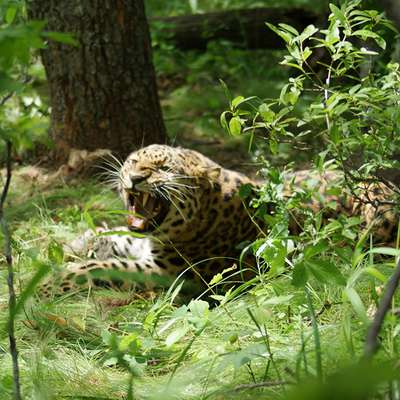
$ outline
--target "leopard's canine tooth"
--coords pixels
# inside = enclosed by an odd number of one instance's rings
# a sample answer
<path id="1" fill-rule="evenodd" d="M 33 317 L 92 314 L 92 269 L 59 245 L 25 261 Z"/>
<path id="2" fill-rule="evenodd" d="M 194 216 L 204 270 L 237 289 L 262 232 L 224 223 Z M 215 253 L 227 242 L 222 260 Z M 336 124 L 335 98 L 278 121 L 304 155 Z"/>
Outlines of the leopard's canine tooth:
<path id="1" fill-rule="evenodd" d="M 143 199 L 142 204 L 143 202 L 143 207 L 145 207 L 149 197 L 149 193 L 147 192 L 146 191 L 143 195 Z"/>

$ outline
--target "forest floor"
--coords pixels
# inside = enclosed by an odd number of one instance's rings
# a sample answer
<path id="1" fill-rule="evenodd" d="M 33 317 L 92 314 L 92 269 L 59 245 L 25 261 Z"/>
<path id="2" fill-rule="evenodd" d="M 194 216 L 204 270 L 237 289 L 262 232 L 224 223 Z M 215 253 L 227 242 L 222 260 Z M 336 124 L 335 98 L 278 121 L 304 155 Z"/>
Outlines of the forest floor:
<path id="1" fill-rule="evenodd" d="M 172 288 L 123 292 L 103 290 L 69 294 L 47 301 L 34 296 L 26 303 L 16 322 L 24 398 L 41 399 L 126 399 L 131 386 L 134 399 L 276 399 L 291 395 L 293 386 L 302 379 L 313 381 L 321 372 L 326 376 L 362 356 L 368 318 L 375 308 L 377 280 L 365 274 L 364 265 L 346 258 L 343 269 L 348 277 L 349 292 L 357 296 L 352 301 L 345 297 L 342 288 L 316 283 L 309 291 L 317 319 L 320 338 L 319 350 L 322 355 L 322 366 L 318 361 L 313 325 L 304 291 L 293 286 L 290 275 L 269 276 L 261 273 L 257 285 L 242 284 L 234 293 L 219 293 L 211 307 L 206 295 L 189 300 L 179 294 L 176 283 Z M 15 170 L 6 208 L 12 231 L 17 292 L 21 292 L 36 272 L 46 264 L 56 269 L 62 267 L 65 259 L 60 247 L 93 226 L 106 222 L 112 227 L 124 223 L 114 212 L 123 208 L 116 193 L 92 178 L 81 178 L 69 181 L 57 180 L 50 185 L 38 176 L 32 166 Z M 201 136 L 192 143 L 201 150 L 210 149 L 209 154 L 225 155 L 219 159 L 237 168 L 247 155 L 235 141 L 229 151 L 213 138 Z M 0 339 L 0 399 L 9 399 L 12 387 L 11 366 L 7 334 L 3 330 Z M 383 339 L 386 354 L 396 354 L 399 326 L 395 319 L 390 319 L 387 330 L 392 333 Z M 6 321 L 8 312 L 6 285 L 0 285 L 0 321 Z M 392 268 L 389 264 L 380 269 L 383 282 Z M 297 391 L 296 399 L 309 398 Z M 3 283 L 6 272 L 3 268 L 0 272 Z"/>
<path id="2" fill-rule="evenodd" d="M 235 294 L 217 297 L 217 305 L 212 307 L 200 297 L 188 303 L 170 289 L 123 292 L 104 290 L 70 294 L 47 301 L 34 297 L 28 301 L 16 322 L 24 398 L 42 399 L 125 399 L 131 378 L 134 397 L 138 399 L 228 399 L 280 398 L 299 379 L 316 375 L 315 356 L 311 324 L 304 302 L 304 292 L 292 286 L 288 275 L 270 278 L 266 275 L 250 291 L 243 287 Z M 92 222 L 97 225 L 104 221 L 118 225 L 112 212 L 123 207 L 116 194 L 100 184 L 90 180 L 54 184 L 48 187 L 27 180 L 23 171 L 16 171 L 7 204 L 8 218 L 12 223 L 13 246 L 18 291 L 25 287 L 34 273 L 45 263 L 57 268 L 61 267 L 63 256 L 57 249 L 90 227 Z M 311 293 L 318 318 L 323 350 L 323 368 L 331 371 L 340 363 L 349 363 L 360 350 L 365 329 L 363 322 L 351 320 L 351 305 L 343 300 L 340 290 L 321 286 L 321 290 Z M 8 354 L 8 338 L 3 330 L 0 340 L 0 398 L 9 399 L 12 384 L 10 358 Z M 7 317 L 7 301 L 6 284 L 0 287 L 0 320 L 5 321 Z M 363 296 L 366 304 L 373 303 L 367 290 Z M 4 268 L 0 278 L 5 279 Z"/>

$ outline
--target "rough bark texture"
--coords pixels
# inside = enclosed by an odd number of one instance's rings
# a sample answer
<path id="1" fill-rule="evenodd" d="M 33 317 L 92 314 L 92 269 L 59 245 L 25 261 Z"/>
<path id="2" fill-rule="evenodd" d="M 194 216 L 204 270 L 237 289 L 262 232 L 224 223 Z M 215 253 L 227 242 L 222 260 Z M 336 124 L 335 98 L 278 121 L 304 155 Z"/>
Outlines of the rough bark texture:
<path id="1" fill-rule="evenodd" d="M 273 32 L 266 26 L 265 22 L 269 22 L 274 24 L 285 23 L 293 26 L 301 30 L 310 24 L 317 24 L 320 17 L 308 10 L 297 8 L 257 8 L 253 9 L 242 9 L 174 17 L 157 17 L 150 20 L 151 26 L 160 23 L 165 35 L 165 40 L 169 40 L 177 47 L 183 50 L 194 49 L 205 49 L 209 41 L 217 39 L 225 39 L 238 44 L 246 48 L 264 48 L 277 49 L 285 47 L 285 43 Z"/>
<path id="2" fill-rule="evenodd" d="M 149 30 L 145 15 L 143 0 L 70 0 L 66 1 L 54 0 L 29 0 L 28 11 L 32 19 L 47 20 L 46 30 L 73 33 L 79 42 L 79 46 L 75 47 L 50 40 L 46 49 L 42 51 L 42 57 L 49 83 L 52 109 L 51 120 L 51 134 L 56 146 L 56 159 L 64 162 L 71 148 L 93 150 L 97 148 L 108 148 L 125 157 L 129 152 L 142 145 L 153 143 L 165 143 L 165 130 L 155 82 L 155 74 L 152 62 Z"/>

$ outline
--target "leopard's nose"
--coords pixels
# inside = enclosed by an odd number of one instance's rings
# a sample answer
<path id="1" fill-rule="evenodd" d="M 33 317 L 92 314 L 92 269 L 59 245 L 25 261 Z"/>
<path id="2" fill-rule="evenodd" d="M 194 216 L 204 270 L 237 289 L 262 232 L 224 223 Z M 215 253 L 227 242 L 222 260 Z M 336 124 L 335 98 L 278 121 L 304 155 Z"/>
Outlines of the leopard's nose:
<path id="1" fill-rule="evenodd" d="M 141 183 L 147 179 L 146 177 L 137 175 L 130 175 L 131 187 L 133 189 L 135 189 L 135 186 Z"/>

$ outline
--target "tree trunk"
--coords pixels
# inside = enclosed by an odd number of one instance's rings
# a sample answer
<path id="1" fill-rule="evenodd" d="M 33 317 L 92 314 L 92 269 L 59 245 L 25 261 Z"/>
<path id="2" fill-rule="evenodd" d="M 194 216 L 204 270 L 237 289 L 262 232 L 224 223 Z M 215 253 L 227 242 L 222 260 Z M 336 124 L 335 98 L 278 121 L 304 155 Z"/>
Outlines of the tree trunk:
<path id="1" fill-rule="evenodd" d="M 309 10 L 298 8 L 256 8 L 252 9 L 241 9 L 173 17 L 157 17 L 149 19 L 151 24 L 156 30 L 159 23 L 162 30 L 164 40 L 172 42 L 177 47 L 182 50 L 197 49 L 205 49 L 208 42 L 217 39 L 224 39 L 247 48 L 260 48 L 279 49 L 285 47 L 285 42 L 267 27 L 265 22 L 269 22 L 274 24 L 285 23 L 293 26 L 300 30 L 304 29 L 308 24 L 319 24 L 321 17 Z"/>
<path id="2" fill-rule="evenodd" d="M 29 0 L 27 4 L 30 18 L 47 21 L 46 29 L 49 31 L 73 33 L 80 44 L 76 47 L 49 40 L 48 46 L 41 52 L 50 88 L 51 108 L 51 121 L 50 134 L 55 143 L 55 157 L 57 161 L 64 161 L 71 148 L 93 150 L 99 148 L 107 148 L 123 157 L 133 150 L 140 146 L 153 143 L 165 143 L 165 130 L 155 82 L 155 74 L 152 62 L 149 30 L 145 14 L 143 0 L 70 0 L 66 1 L 54 0 Z"/>

